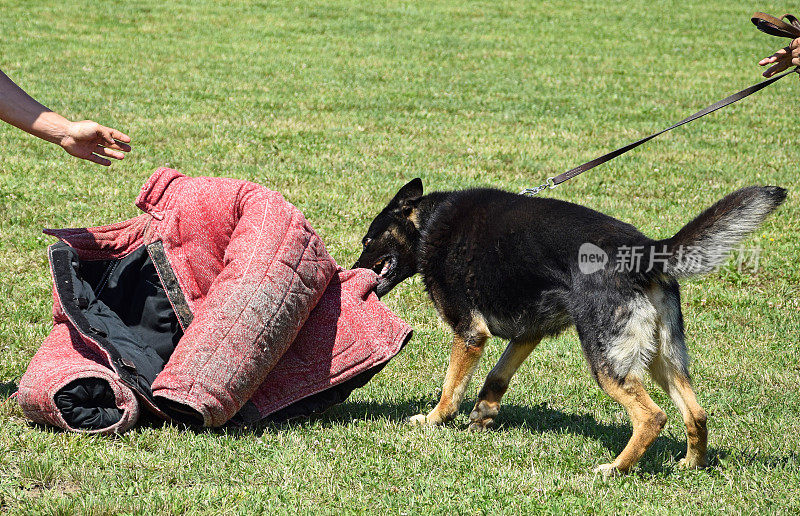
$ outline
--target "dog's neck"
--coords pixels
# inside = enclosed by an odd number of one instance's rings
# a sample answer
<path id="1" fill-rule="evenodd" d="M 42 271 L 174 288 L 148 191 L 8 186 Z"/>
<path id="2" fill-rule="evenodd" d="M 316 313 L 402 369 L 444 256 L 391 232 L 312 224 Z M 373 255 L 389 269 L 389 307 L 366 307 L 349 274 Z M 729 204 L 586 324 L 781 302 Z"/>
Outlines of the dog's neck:
<path id="1" fill-rule="evenodd" d="M 421 247 L 425 243 L 429 228 L 434 220 L 439 209 L 447 203 L 448 199 L 452 196 L 453 192 L 448 192 L 434 191 L 422 197 L 416 207 L 414 223 L 419 233 L 419 237 L 416 242 L 416 256 L 420 256 Z M 420 265 L 418 261 L 416 265 L 417 273 L 422 272 L 418 269 Z"/>

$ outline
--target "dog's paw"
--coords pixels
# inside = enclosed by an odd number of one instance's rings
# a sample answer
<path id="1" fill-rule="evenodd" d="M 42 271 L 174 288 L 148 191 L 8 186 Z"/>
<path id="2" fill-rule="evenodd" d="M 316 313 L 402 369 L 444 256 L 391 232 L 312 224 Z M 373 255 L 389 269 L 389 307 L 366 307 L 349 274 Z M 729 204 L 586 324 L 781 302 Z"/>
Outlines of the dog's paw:
<path id="1" fill-rule="evenodd" d="M 419 414 L 412 416 L 409 420 L 409 424 L 412 426 L 429 426 L 432 424 L 428 422 L 427 416 L 424 414 Z"/>
<path id="2" fill-rule="evenodd" d="M 601 475 L 603 480 L 608 480 L 614 477 L 624 475 L 612 462 L 607 464 L 602 464 L 596 467 L 593 472 Z"/>
<path id="3" fill-rule="evenodd" d="M 476 409 L 470 414 L 469 419 L 470 423 L 469 426 L 469 430 L 474 432 L 487 431 L 495 427 L 494 415 L 498 414 L 496 410 L 491 417 Z"/>
<path id="4" fill-rule="evenodd" d="M 477 421 L 472 421 L 469 426 L 469 431 L 476 432 L 488 431 L 495 427 L 494 419 L 485 419 Z"/>
<path id="5" fill-rule="evenodd" d="M 475 406 L 469 417 L 470 424 L 468 428 L 472 431 L 482 431 L 492 429 L 495 425 L 495 418 L 499 411 L 499 404 L 495 403 L 490 403 L 481 399 Z"/>
<path id="6" fill-rule="evenodd" d="M 706 462 L 695 457 L 691 458 L 689 457 L 685 457 L 678 462 L 677 467 L 679 469 L 702 469 L 706 467 Z"/>

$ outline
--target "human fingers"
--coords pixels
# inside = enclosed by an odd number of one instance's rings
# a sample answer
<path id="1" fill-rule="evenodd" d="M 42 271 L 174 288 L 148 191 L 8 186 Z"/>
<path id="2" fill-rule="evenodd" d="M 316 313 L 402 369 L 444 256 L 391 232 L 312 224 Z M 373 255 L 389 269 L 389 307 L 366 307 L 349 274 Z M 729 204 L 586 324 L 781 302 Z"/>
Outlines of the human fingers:
<path id="1" fill-rule="evenodd" d="M 131 146 L 126 143 L 132 140 L 129 136 L 114 129 L 103 126 L 100 126 L 99 133 L 103 141 L 105 147 L 125 152 L 129 152 L 131 150 Z"/>
<path id="2" fill-rule="evenodd" d="M 108 145 L 107 147 L 125 152 L 130 152 L 131 150 L 131 146 L 126 143 L 125 143 L 117 141 L 112 145 Z"/>
<path id="3" fill-rule="evenodd" d="M 111 148 L 98 145 L 94 152 L 97 155 L 110 157 L 115 159 L 120 160 L 124 159 L 125 155 L 124 153 L 119 151 L 120 150 L 115 150 Z"/>
<path id="4" fill-rule="evenodd" d="M 124 143 L 130 143 L 131 141 L 131 137 L 115 129 L 111 128 L 110 127 L 111 135 L 112 137 L 117 140 Z"/>
<path id="5" fill-rule="evenodd" d="M 107 159 L 101 157 L 95 154 L 89 154 L 88 156 L 84 158 L 95 163 L 105 166 L 109 166 L 111 165 L 111 161 Z"/>
<path id="6" fill-rule="evenodd" d="M 781 59 L 786 57 L 789 53 L 790 47 L 788 46 L 782 49 L 781 49 L 776 52 L 771 56 L 762 59 L 758 64 L 762 66 L 769 64 L 774 63 Z"/>
<path id="7" fill-rule="evenodd" d="M 776 64 L 767 69 L 762 75 L 765 77 L 770 77 L 778 73 L 787 69 L 791 65 L 791 61 L 789 59 L 785 59 L 780 61 Z"/>
<path id="8" fill-rule="evenodd" d="M 108 128 L 100 125 L 97 129 L 97 133 L 101 139 L 103 144 L 108 145 L 113 145 L 115 142 L 111 134 L 111 130 Z"/>
<path id="9" fill-rule="evenodd" d="M 113 149 L 125 152 L 131 152 L 131 146 L 123 142 L 115 141 L 111 144 L 107 143 L 104 139 L 104 141 L 100 143 L 106 148 Z"/>

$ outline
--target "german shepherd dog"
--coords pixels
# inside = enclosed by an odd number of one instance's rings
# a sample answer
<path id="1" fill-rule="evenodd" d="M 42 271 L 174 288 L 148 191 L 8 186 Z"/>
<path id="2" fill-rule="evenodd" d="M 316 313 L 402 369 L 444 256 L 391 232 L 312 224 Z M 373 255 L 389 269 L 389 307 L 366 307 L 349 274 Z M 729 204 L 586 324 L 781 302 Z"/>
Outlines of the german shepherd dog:
<path id="1" fill-rule="evenodd" d="M 642 383 L 645 370 L 668 394 L 681 412 L 686 428 L 687 452 L 679 466 L 696 469 L 706 465 L 707 437 L 706 414 L 697 401 L 690 382 L 678 279 L 712 271 L 724 262 L 729 251 L 736 246 L 785 200 L 786 190 L 772 186 L 743 188 L 725 197 L 682 228 L 673 238 L 652 240 L 631 225 L 583 206 L 548 198 L 533 198 L 493 189 L 424 193 L 419 177 L 404 186 L 372 222 L 363 240 L 363 251 L 354 266 L 372 269 L 379 274 L 377 293 L 381 297 L 406 278 L 419 273 L 438 313 L 453 329 L 452 350 L 440 400 L 430 414 L 413 416 L 412 423 L 436 426 L 454 418 L 490 335 L 511 341 L 485 381 L 469 418 L 471 430 L 483 430 L 493 425 L 511 377 L 543 337 L 553 336 L 575 324 L 590 370 L 600 387 L 627 410 L 634 429 L 627 446 L 612 463 L 600 465 L 594 470 L 606 477 L 630 471 L 666 424 L 666 414 L 649 396 Z"/>

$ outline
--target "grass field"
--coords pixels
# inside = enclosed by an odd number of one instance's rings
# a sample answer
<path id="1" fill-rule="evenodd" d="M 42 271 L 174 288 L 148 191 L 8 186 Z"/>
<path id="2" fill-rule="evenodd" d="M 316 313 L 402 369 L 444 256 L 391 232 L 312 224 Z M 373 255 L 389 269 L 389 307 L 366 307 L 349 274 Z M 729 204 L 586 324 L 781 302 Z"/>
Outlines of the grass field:
<path id="1" fill-rule="evenodd" d="M 414 339 L 373 382 L 321 418 L 239 434 L 165 427 L 137 429 L 117 438 L 70 435 L 29 426 L 10 395 L 51 324 L 50 280 L 41 228 L 97 225 L 137 215 L 132 202 L 149 173 L 166 163 L 190 175 L 228 176 L 259 182 L 281 192 L 304 212 L 339 263 L 352 264 L 370 218 L 404 181 L 420 175 L 429 190 L 490 185 L 517 191 L 669 124 L 761 78 L 756 61 L 785 43 L 755 31 L 748 19 L 755 9 L 782 15 L 788 5 L 717 0 L 660 2 L 465 2 L 218 2 L 214 1 L 111 3 L 0 0 L 0 68 L 46 105 L 73 119 L 91 118 L 131 134 L 135 151 L 108 170 L 82 161 L 8 126 L 0 126 L 0 512 L 49 514 L 318 512 L 443 513 L 593 512 L 600 513 L 797 513 L 800 509 L 800 287 L 799 206 L 795 189 L 800 154 L 798 112 L 800 81 L 791 76 L 749 99 L 673 132 L 546 194 L 587 205 L 634 224 L 652 237 L 669 237 L 698 212 L 731 190 L 750 184 L 777 184 L 791 189 L 788 201 L 744 246 L 760 250 L 757 270 L 732 266 L 683 284 L 683 304 L 698 400 L 709 413 L 711 466 L 702 472 L 676 469 L 686 445 L 680 416 L 665 395 L 650 383 L 654 400 L 668 412 L 668 426 L 631 475 L 605 483 L 590 471 L 615 457 L 631 434 L 626 414 L 590 379 L 574 331 L 542 343 L 513 380 L 495 432 L 467 433 L 466 414 L 480 385 L 475 381 L 456 423 L 439 429 L 411 429 L 404 420 L 436 403 L 447 362 L 450 332 L 438 319 L 417 278 L 402 284 L 384 300 L 416 329 Z M 476 377 L 483 379 L 505 344 L 493 340 Z"/>

